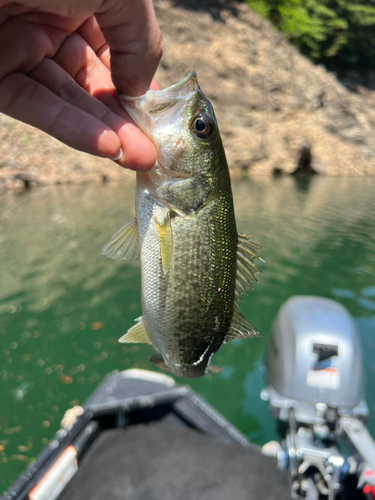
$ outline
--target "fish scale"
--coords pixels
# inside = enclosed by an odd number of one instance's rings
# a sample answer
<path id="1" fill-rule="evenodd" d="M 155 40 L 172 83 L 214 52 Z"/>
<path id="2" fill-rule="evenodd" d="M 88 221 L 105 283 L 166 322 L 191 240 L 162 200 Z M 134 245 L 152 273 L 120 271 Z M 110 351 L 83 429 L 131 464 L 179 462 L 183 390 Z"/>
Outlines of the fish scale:
<path id="1" fill-rule="evenodd" d="M 148 172 L 137 173 L 136 204 L 136 218 L 123 226 L 103 249 L 103 254 L 116 259 L 134 259 L 140 252 L 142 283 L 142 316 L 119 341 L 128 343 L 140 342 L 153 344 L 157 352 L 149 359 L 158 367 L 182 377 L 201 377 L 207 370 L 219 371 L 208 363 L 211 357 L 225 342 L 238 338 L 256 337 L 260 334 L 246 320 L 238 310 L 237 301 L 255 279 L 254 274 L 260 271 L 254 264 L 259 246 L 251 242 L 248 236 L 237 234 L 229 172 L 215 116 L 211 105 L 198 86 L 195 73 L 191 73 L 180 83 L 161 91 L 149 91 L 144 96 L 132 98 L 119 95 L 124 108 L 155 145 L 158 153 L 155 166 Z"/>

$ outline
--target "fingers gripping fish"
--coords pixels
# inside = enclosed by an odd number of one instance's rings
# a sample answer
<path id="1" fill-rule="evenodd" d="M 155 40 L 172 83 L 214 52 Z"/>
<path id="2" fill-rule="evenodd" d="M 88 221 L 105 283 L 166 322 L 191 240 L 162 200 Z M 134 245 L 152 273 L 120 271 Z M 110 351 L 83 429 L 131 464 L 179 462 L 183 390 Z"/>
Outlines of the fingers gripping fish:
<path id="1" fill-rule="evenodd" d="M 157 148 L 157 162 L 150 172 L 137 172 L 136 203 L 136 218 L 124 225 L 104 248 L 102 253 L 110 258 L 124 260 L 137 258 L 140 253 L 142 284 L 142 317 L 137 319 L 135 325 L 121 338 L 119 342 L 152 344 L 157 352 L 149 359 L 157 366 L 181 377 L 200 377 L 208 370 L 218 371 L 208 363 L 210 359 L 223 343 L 234 339 L 259 336 L 257 330 L 247 322 L 238 309 L 237 302 L 256 279 L 254 275 L 260 271 L 254 264 L 259 246 L 251 242 L 247 235 L 237 234 L 229 172 L 220 135 L 212 106 L 200 89 L 194 71 L 179 83 L 160 91 L 149 91 L 144 96 L 132 98 L 119 94 L 120 101 L 127 112 Z"/>

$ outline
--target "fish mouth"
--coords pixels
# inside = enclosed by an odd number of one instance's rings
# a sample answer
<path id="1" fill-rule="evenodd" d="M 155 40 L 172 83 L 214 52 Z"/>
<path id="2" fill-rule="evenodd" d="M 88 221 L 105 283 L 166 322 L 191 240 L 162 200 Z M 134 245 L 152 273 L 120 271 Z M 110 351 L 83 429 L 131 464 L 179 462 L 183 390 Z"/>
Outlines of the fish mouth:
<path id="1" fill-rule="evenodd" d="M 160 95 L 164 94 L 166 98 L 167 97 L 172 97 L 176 98 L 181 97 L 185 97 L 192 92 L 196 91 L 197 87 L 199 88 L 196 72 L 192 70 L 182 81 L 175 84 L 162 90 L 156 92 Z"/>
<path id="2" fill-rule="evenodd" d="M 117 92 L 118 97 L 123 106 L 133 119 L 132 110 L 135 107 L 138 111 L 152 115 L 160 114 L 173 106 L 181 100 L 185 101 L 190 98 L 191 95 L 200 90 L 197 78 L 196 72 L 192 71 L 180 82 L 161 90 L 149 90 L 144 95 L 136 97 L 127 96 L 118 91 Z"/>

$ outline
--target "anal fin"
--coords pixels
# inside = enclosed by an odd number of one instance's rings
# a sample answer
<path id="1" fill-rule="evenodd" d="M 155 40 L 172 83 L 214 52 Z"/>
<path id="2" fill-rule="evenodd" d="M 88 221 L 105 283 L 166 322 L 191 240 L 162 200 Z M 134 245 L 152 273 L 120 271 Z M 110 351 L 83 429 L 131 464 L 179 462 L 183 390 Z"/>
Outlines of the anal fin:
<path id="1" fill-rule="evenodd" d="M 206 369 L 206 373 L 216 374 L 220 373 L 224 371 L 224 368 L 214 365 L 209 364 Z"/>
<path id="2" fill-rule="evenodd" d="M 225 342 L 237 339 L 249 338 L 254 337 L 261 337 L 261 335 L 245 318 L 237 308 L 235 308 L 231 325 L 227 334 L 225 338 Z"/>
<path id="3" fill-rule="evenodd" d="M 170 370 L 169 368 L 165 362 L 163 357 L 162 356 L 159 352 L 155 352 L 154 354 L 149 357 L 148 361 L 158 368 L 163 371 L 170 372 Z"/>
<path id="4" fill-rule="evenodd" d="M 114 234 L 109 242 L 105 246 L 102 251 L 102 254 L 110 258 L 117 260 L 135 260 L 139 255 L 139 249 L 138 226 L 135 218 L 126 223 Z"/>
<path id="5" fill-rule="evenodd" d="M 137 323 L 127 331 L 127 333 L 120 338 L 119 341 L 121 343 L 147 343 L 151 344 L 148 334 L 144 325 L 142 317 L 136 319 Z"/>

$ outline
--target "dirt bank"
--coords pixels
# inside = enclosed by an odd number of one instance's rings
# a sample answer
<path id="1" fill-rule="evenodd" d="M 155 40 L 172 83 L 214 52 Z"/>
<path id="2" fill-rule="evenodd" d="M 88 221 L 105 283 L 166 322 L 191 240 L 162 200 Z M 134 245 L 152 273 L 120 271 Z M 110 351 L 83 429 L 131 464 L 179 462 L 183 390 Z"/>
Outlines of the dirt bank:
<path id="1" fill-rule="evenodd" d="M 201 87 L 213 103 L 220 127 L 230 166 L 234 173 L 248 171 L 253 175 L 270 175 L 275 167 L 290 173 L 296 167 L 299 149 L 306 143 L 311 145 L 314 162 L 326 175 L 339 176 L 375 175 L 375 93 L 360 87 L 351 93 L 322 67 L 313 65 L 268 24 L 242 3 L 213 0 L 208 1 L 184 0 L 155 0 L 156 13 L 163 33 L 164 56 L 156 77 L 162 87 L 180 81 L 192 68 L 197 71 Z M 113 162 L 96 158 L 75 151 L 34 129 L 0 114 L 0 190 L 22 186 L 26 183 L 37 184 L 119 181 L 132 175 L 116 166 Z"/>

